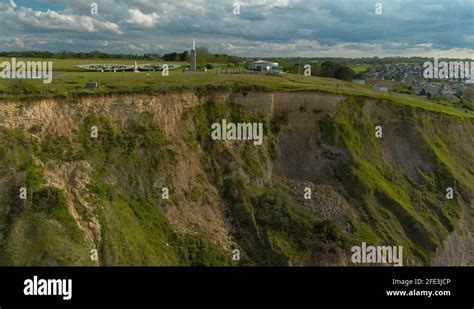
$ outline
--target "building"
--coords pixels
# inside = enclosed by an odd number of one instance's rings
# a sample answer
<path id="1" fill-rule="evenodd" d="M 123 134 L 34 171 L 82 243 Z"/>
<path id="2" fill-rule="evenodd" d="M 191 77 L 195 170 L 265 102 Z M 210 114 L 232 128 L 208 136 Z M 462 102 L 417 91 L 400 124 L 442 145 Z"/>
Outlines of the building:
<path id="1" fill-rule="evenodd" d="M 355 84 L 362 85 L 366 85 L 366 81 L 362 79 L 354 79 L 352 82 Z"/>
<path id="2" fill-rule="evenodd" d="M 387 92 L 387 94 L 390 90 L 390 87 L 388 83 L 382 81 L 378 81 L 371 87 L 376 91 L 383 92 Z"/>
<path id="3" fill-rule="evenodd" d="M 273 74 L 277 75 L 282 74 L 284 74 L 283 67 L 284 66 L 272 66 L 270 73 Z"/>
<path id="4" fill-rule="evenodd" d="M 250 64 L 248 67 L 249 70 L 263 72 L 273 72 L 282 71 L 282 69 L 279 65 L 279 63 L 266 61 L 267 60 L 259 60 Z"/>
<path id="5" fill-rule="evenodd" d="M 197 70 L 197 55 L 195 47 L 195 43 L 193 40 L 193 46 L 190 55 L 190 70 L 194 70 L 193 71 Z"/>

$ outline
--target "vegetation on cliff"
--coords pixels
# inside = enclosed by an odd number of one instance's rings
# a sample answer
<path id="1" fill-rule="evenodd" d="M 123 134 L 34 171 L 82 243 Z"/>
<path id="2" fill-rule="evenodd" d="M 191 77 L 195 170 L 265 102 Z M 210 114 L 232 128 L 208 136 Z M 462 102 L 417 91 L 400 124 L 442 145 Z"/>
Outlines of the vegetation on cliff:
<path id="1" fill-rule="evenodd" d="M 304 107 L 294 107 L 295 113 L 279 111 L 271 114 L 211 98 L 201 92 L 201 103 L 187 108 L 177 119 L 179 131 L 166 133 L 162 122 L 150 111 L 140 111 L 137 116 L 117 120 L 106 112 L 72 115 L 76 121 L 69 134 L 54 133 L 38 123 L 29 127 L 0 128 L 0 265 L 313 265 L 346 264 L 351 246 L 363 242 L 372 244 L 403 245 L 406 251 L 405 262 L 409 264 L 430 264 L 437 248 L 441 248 L 447 235 L 456 229 L 463 204 L 467 205 L 474 196 L 474 159 L 471 151 L 474 131 L 472 119 L 462 113 L 437 113 L 408 104 L 399 105 L 387 99 L 346 96 L 332 113 Z M 324 176 L 308 164 L 309 177 L 294 177 L 272 171 L 272 165 L 285 164 L 290 168 L 297 163 L 287 160 L 294 152 L 307 151 L 287 146 L 288 140 L 302 129 L 296 126 L 296 114 L 315 118 L 308 133 L 311 149 L 324 150 Z M 263 146 L 257 147 L 245 142 L 224 143 L 210 140 L 211 124 L 224 119 L 236 122 L 260 122 L 264 124 L 265 137 Z M 224 245 L 200 230 L 212 222 L 193 223 L 177 222 L 172 215 L 188 204 L 194 205 L 190 213 L 222 209 L 231 240 Z M 327 201 L 305 201 L 303 187 L 316 188 L 331 187 L 337 199 Z M 334 208 L 337 200 L 352 207 L 341 219 L 334 215 L 320 215 L 319 208 Z M 190 187 L 176 169 L 184 162 L 198 174 Z M 373 129 L 378 125 L 384 125 L 384 139 L 376 139 Z M 447 187 L 455 187 L 455 199 L 449 201 L 444 197 Z M 240 249 L 241 261 L 233 261 L 232 249 Z M 91 138 L 91 129 L 95 125 L 99 130 L 98 138 Z M 91 260 L 91 250 L 98 250 L 99 261 Z M 26 201 L 18 195 L 22 187 L 27 189 Z M 163 198 L 162 187 L 169 189 L 170 199 Z M 80 173 L 85 173 L 84 180 L 78 181 Z M 66 170 L 64 178 L 57 171 Z"/>

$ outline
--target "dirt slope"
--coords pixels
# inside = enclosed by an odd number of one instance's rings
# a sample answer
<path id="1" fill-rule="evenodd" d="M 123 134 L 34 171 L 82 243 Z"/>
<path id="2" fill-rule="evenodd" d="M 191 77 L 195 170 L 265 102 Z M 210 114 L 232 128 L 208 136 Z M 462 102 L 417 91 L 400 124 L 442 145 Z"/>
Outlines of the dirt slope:
<path id="1" fill-rule="evenodd" d="M 32 103 L 0 102 L 0 232 L 0 264 L 29 265 L 245 265 L 350 265 L 350 247 L 363 241 L 373 244 L 404 245 L 404 264 L 472 265 L 474 261 L 473 217 L 474 183 L 474 122 L 470 119 L 434 113 L 385 101 L 309 92 L 242 93 L 222 92 L 199 95 L 191 92 L 155 96 L 135 95 L 84 98 L 69 101 L 45 100 Z M 245 122 L 263 122 L 265 127 L 264 145 L 256 147 L 250 142 L 215 142 L 210 139 L 210 125 L 223 119 Z M 237 248 L 243 253 L 240 262 L 231 261 L 232 250 Z M 29 194 L 27 200 L 18 199 L 18 191 L 25 186 Z M 445 198 L 447 187 L 453 187 L 455 192 L 453 201 Z M 383 127 L 383 138 L 375 138 L 375 126 Z M 98 128 L 98 138 L 91 138 L 90 132 L 93 126 Z M 311 188 L 312 199 L 304 199 L 305 188 Z M 92 249 L 99 252 L 99 260 L 90 259 Z M 164 187 L 170 191 L 170 199 L 163 199 Z"/>

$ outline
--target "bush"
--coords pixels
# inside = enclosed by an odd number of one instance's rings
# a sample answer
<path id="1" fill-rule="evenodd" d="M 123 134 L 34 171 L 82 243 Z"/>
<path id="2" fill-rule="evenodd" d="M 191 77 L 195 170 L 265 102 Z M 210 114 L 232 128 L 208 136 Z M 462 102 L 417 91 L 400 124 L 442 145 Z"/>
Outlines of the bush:
<path id="1" fill-rule="evenodd" d="M 186 235 L 180 241 L 179 247 L 181 251 L 181 255 L 184 261 L 190 264 L 190 266 L 226 266 L 231 264 L 230 257 L 218 246 L 206 239 L 198 236 Z"/>
<path id="2" fill-rule="evenodd" d="M 44 180 L 44 175 L 43 170 L 36 166 L 32 164 L 29 164 L 26 169 L 25 184 L 27 188 L 32 189 L 39 187 L 43 182 Z"/>
<path id="3" fill-rule="evenodd" d="M 286 112 L 279 112 L 272 118 L 270 123 L 271 131 L 274 133 L 278 133 L 281 129 L 281 127 L 288 124 L 288 113 Z"/>
<path id="4" fill-rule="evenodd" d="M 65 196 L 63 192 L 57 188 L 51 187 L 46 187 L 32 193 L 32 207 L 34 211 L 40 212 L 44 212 L 50 214 L 57 210 L 62 209 L 67 209 L 67 201 Z"/>
<path id="5" fill-rule="evenodd" d="M 321 136 L 322 141 L 329 144 L 334 144 L 336 136 L 336 129 L 334 124 L 334 120 L 328 115 L 325 116 L 319 120 L 319 125 Z"/>
<path id="6" fill-rule="evenodd" d="M 325 240 L 334 242 L 343 240 L 344 239 L 344 235 L 341 229 L 335 222 L 327 220 L 325 220 L 315 226 L 314 231 L 321 236 Z"/>
<path id="7" fill-rule="evenodd" d="M 37 88 L 32 84 L 31 83 L 24 80 L 18 79 L 12 79 L 9 84 L 8 86 L 9 92 L 17 94 L 18 93 L 32 93 L 37 91 Z"/>

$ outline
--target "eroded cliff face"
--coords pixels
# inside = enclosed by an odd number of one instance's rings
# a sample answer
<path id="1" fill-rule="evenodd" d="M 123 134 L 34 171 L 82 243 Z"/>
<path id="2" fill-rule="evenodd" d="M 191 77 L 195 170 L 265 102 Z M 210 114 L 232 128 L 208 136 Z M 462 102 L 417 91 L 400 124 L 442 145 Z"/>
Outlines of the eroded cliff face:
<path id="1" fill-rule="evenodd" d="M 382 101 L 310 92 L 252 93 L 214 93 L 198 96 L 192 92 L 153 96 L 90 97 L 72 101 L 45 100 L 32 103 L 0 102 L 0 263 L 11 265 L 350 265 L 350 247 L 365 242 L 376 245 L 404 246 L 404 264 L 473 264 L 474 120 L 435 113 Z M 212 125 L 223 119 L 236 122 L 257 122 L 265 124 L 264 145 L 255 147 L 250 141 L 215 141 L 210 138 Z M 231 261 L 234 248 L 241 251 L 241 261 Z M 446 188 L 454 188 L 454 200 L 446 199 Z M 382 126 L 383 138 L 375 138 L 375 126 Z M 18 196 L 21 188 L 27 188 L 26 201 Z M 91 137 L 91 128 L 97 128 L 98 138 Z M 96 249 L 98 259 L 90 258 Z M 305 196 L 309 187 L 312 198 Z"/>

